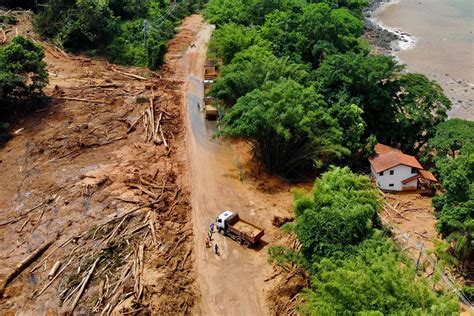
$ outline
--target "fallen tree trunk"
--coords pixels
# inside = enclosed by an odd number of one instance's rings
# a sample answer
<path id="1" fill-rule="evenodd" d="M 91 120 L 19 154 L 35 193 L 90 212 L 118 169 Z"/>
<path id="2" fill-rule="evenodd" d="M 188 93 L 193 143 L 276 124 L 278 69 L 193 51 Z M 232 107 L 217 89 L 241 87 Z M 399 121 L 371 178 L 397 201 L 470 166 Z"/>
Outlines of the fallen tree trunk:
<path id="1" fill-rule="evenodd" d="M 45 243 L 34 251 L 31 255 L 26 258 L 17 265 L 12 272 L 9 273 L 2 285 L 0 289 L 0 297 L 3 297 L 3 294 L 5 289 L 9 283 L 10 283 L 23 271 L 33 262 L 45 252 L 57 238 L 56 236 L 55 238 Z"/>
<path id="2" fill-rule="evenodd" d="M 98 257 L 93 264 L 87 275 L 84 280 L 78 294 L 77 295 L 74 301 L 70 310 L 71 314 L 73 312 L 83 293 L 87 284 L 89 281 L 95 269 L 101 258 L 102 257 Z"/>

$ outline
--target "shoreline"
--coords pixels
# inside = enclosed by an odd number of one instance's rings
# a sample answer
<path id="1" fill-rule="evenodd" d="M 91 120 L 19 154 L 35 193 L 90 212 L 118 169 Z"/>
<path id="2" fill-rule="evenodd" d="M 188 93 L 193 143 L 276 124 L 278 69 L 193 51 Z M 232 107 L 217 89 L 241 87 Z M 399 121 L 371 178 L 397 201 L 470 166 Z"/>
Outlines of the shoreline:
<path id="1" fill-rule="evenodd" d="M 474 120 L 474 84 L 468 80 L 457 78 L 446 71 L 440 71 L 439 69 L 422 67 L 417 64 L 416 60 L 412 60 L 408 66 L 406 61 L 397 54 L 404 55 L 409 50 L 416 50 L 418 39 L 410 34 L 398 28 L 392 28 L 387 26 L 376 16 L 388 6 L 399 2 L 399 0 L 372 0 L 363 12 L 365 23 L 365 35 L 372 47 L 374 53 L 392 56 L 400 63 L 406 66 L 405 72 L 416 72 L 424 74 L 431 80 L 435 81 L 442 87 L 445 94 L 452 102 L 452 107 L 448 114 L 448 118 L 460 118 L 470 120 Z"/>
<path id="2" fill-rule="evenodd" d="M 368 5 L 363 11 L 364 20 L 365 26 L 365 32 L 364 37 L 367 38 L 370 43 L 373 47 L 376 53 L 380 53 L 386 55 L 393 55 L 394 51 L 393 42 L 401 40 L 400 36 L 395 33 L 387 28 L 375 17 L 377 13 L 386 6 L 396 1 L 392 0 L 371 0 Z"/>

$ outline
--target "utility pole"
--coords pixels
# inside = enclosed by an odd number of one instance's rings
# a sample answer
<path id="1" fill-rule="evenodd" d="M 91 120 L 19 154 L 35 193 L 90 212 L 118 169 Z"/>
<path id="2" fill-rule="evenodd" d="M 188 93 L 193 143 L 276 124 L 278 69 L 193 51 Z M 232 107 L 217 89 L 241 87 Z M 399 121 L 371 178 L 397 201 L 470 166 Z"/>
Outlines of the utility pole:
<path id="1" fill-rule="evenodd" d="M 423 252 L 424 244 L 422 243 L 421 242 L 419 248 L 420 250 L 419 255 L 416 263 L 415 276 L 415 278 L 419 267 L 420 262 L 422 253 Z"/>

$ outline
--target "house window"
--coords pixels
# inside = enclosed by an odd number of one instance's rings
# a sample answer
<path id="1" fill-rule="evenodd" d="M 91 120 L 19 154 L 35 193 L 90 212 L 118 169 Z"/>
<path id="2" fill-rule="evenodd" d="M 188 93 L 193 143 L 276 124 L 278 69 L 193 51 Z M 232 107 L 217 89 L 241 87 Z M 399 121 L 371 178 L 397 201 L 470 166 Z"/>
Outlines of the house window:
<path id="1" fill-rule="evenodd" d="M 390 175 L 394 175 L 394 170 L 390 170 Z"/>
<path id="2" fill-rule="evenodd" d="M 384 171 L 380 172 L 379 171 L 379 176 L 383 176 L 384 172 Z"/>
<path id="3" fill-rule="evenodd" d="M 417 172 L 417 168 L 412 167 L 411 169 L 411 173 L 414 174 L 418 173 Z"/>
<path id="4" fill-rule="evenodd" d="M 393 187 L 395 185 L 393 184 L 389 184 L 389 187 Z"/>

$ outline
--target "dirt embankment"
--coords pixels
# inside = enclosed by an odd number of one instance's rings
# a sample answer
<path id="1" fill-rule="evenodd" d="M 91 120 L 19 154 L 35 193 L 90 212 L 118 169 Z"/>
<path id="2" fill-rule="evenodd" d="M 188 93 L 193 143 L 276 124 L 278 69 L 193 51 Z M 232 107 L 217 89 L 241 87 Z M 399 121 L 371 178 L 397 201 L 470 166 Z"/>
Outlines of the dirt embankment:
<path id="1" fill-rule="evenodd" d="M 1 186 L 0 191 L 0 275 L 2 279 L 21 261 L 48 240 L 54 241 L 47 251 L 6 287 L 0 306 L 2 313 L 26 312 L 36 314 L 71 310 L 78 299 L 76 310 L 86 313 L 115 312 L 119 310 L 138 313 L 169 314 L 193 312 L 200 295 L 195 284 L 193 238 L 188 184 L 183 175 L 185 167 L 185 132 L 182 108 L 184 89 L 182 52 L 192 41 L 196 15 L 184 20 L 179 33 L 170 43 L 166 63 L 160 73 L 150 73 L 143 69 L 113 66 L 102 60 L 71 56 L 44 43 L 50 81 L 47 92 L 52 98 L 50 105 L 22 120 L 15 128 L 19 132 L 0 151 Z M 62 262 L 52 281 L 47 274 L 57 261 Z M 18 30 L 26 29 L 21 23 Z"/>

